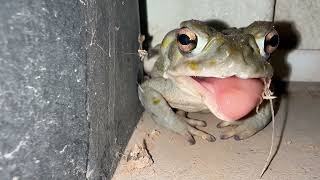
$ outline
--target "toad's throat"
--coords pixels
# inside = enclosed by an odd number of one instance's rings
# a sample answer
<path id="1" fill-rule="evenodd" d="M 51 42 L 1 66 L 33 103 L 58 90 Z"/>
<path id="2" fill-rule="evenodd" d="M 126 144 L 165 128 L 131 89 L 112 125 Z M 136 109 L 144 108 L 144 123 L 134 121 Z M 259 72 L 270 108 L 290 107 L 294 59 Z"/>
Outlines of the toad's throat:
<path id="1" fill-rule="evenodd" d="M 264 86 L 260 79 L 242 79 L 234 76 L 226 78 L 204 77 L 197 77 L 187 78 L 196 86 L 197 91 L 202 95 L 203 101 L 207 106 L 210 110 L 213 113 L 219 118 L 223 120 L 230 121 L 239 120 L 253 110 L 257 105 L 260 101 Z"/>

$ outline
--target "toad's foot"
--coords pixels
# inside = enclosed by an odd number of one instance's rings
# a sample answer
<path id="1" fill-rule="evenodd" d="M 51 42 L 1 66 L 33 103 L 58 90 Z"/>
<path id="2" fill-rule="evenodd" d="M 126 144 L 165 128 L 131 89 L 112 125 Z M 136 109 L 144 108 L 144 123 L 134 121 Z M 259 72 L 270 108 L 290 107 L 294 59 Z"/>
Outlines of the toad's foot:
<path id="1" fill-rule="evenodd" d="M 186 124 L 186 128 L 184 133 L 183 134 L 187 140 L 190 144 L 194 144 L 195 143 L 194 136 L 196 136 L 201 137 L 201 138 L 210 142 L 214 142 L 215 141 L 215 137 L 204 131 L 197 129 L 197 125 L 199 127 L 206 127 L 206 125 L 207 125 L 205 121 L 193 119 L 185 117 L 186 113 L 182 111 L 178 111 L 177 110 L 176 115 L 178 118 L 183 120 Z"/>
<path id="2" fill-rule="evenodd" d="M 210 142 L 214 142 L 215 141 L 215 137 L 208 133 L 204 131 L 200 130 L 193 126 L 192 126 L 190 122 L 196 122 L 196 120 L 191 119 L 187 119 L 186 128 L 186 132 L 183 133 L 183 134 L 188 142 L 192 145 L 193 144 L 195 144 L 194 136 L 196 136 L 201 137 L 201 138 Z M 198 121 L 197 123 L 199 123 Z"/>
<path id="3" fill-rule="evenodd" d="M 225 121 L 221 122 L 216 126 L 219 128 L 227 129 L 221 134 L 220 138 L 223 139 L 227 139 L 232 137 L 236 140 L 241 140 L 246 139 L 252 136 L 261 130 L 271 121 L 271 117 L 270 104 L 269 102 L 265 102 L 259 112 L 243 120 L 235 121 Z"/>

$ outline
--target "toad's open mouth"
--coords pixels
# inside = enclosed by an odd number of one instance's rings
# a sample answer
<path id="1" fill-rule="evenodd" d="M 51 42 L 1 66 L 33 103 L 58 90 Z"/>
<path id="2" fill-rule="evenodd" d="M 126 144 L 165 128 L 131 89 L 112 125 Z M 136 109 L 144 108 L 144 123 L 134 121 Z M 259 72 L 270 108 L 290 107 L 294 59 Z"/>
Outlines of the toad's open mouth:
<path id="1" fill-rule="evenodd" d="M 256 78 L 248 79 L 243 79 L 233 76 L 225 78 L 205 77 L 187 77 L 188 81 L 194 86 L 201 95 L 203 101 L 212 112 L 219 118 L 223 120 L 229 121 L 238 120 L 245 116 L 255 108 L 260 101 L 264 89 L 264 85 L 261 79 Z"/>

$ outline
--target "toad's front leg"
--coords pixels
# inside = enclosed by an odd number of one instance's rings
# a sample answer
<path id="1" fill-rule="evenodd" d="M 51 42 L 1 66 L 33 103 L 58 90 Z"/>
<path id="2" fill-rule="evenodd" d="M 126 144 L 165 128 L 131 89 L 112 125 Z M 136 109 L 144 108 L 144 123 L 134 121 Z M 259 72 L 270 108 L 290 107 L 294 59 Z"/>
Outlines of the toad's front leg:
<path id="1" fill-rule="evenodd" d="M 206 124 L 202 121 L 187 118 L 183 116 L 179 115 L 179 113 L 174 113 L 172 109 L 160 93 L 152 88 L 151 87 L 141 86 L 139 89 L 139 97 L 146 111 L 151 114 L 152 118 L 159 124 L 175 132 L 184 136 L 190 144 L 195 144 L 194 136 L 198 136 L 210 142 L 215 141 L 215 138 L 211 135 L 207 133 L 196 128 L 196 126 L 205 126 Z"/>

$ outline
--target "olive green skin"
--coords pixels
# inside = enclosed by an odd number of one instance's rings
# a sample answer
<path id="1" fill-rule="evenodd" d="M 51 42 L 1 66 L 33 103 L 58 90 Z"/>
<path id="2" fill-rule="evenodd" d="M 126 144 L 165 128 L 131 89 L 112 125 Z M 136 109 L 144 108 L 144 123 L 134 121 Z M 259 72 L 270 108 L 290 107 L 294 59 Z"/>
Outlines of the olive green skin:
<path id="1" fill-rule="evenodd" d="M 234 28 L 219 32 L 200 21 L 190 20 L 181 23 L 180 27 L 186 27 L 196 33 L 198 40 L 207 42 L 202 49 L 197 50 L 197 52 L 193 52 L 187 53 L 181 52 L 177 44 L 176 38 L 178 29 L 169 32 L 163 40 L 160 46 L 159 60 L 157 61 L 153 70 L 153 75 L 158 75 L 163 76 L 163 74 L 168 73 L 177 76 L 192 76 L 215 77 L 225 77 L 236 76 L 242 78 L 271 78 L 273 74 L 273 70 L 264 53 L 263 48 L 258 48 L 259 41 L 263 41 L 266 34 L 268 32 L 273 28 L 272 23 L 268 22 L 255 22 L 245 28 L 238 29 Z"/>

